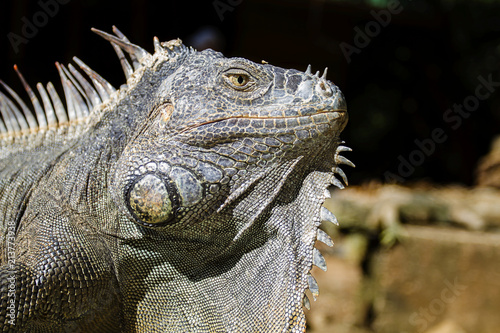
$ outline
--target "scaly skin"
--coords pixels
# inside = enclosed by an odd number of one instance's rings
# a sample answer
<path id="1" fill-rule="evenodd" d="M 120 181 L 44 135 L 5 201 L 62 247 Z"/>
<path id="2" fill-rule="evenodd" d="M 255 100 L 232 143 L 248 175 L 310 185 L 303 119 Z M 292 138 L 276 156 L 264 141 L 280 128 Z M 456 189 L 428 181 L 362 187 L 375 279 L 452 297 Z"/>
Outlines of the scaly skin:
<path id="1" fill-rule="evenodd" d="M 15 126 L 15 119 L 4 116 L 5 128 L 0 156 L 0 201 L 2 248 L 0 267 L 0 320 L 3 331 L 25 332 L 305 332 L 304 293 L 309 286 L 316 295 L 315 282 L 309 273 L 313 262 L 322 268 L 321 256 L 313 246 L 316 239 L 329 242 L 329 237 L 317 230 L 321 220 L 332 220 L 320 210 L 330 184 L 342 187 L 331 170 L 342 173 L 336 164 L 349 162 L 339 156 L 339 135 L 347 121 L 346 107 L 342 94 L 335 85 L 318 75 L 256 63 L 240 58 L 226 58 L 211 49 L 199 52 L 185 48 L 178 40 L 161 44 L 155 38 L 155 54 L 150 54 L 132 44 L 115 29 L 117 37 L 97 32 L 130 54 L 135 70 L 125 68 L 128 84 L 106 98 L 93 82 L 99 98 L 92 104 L 92 93 L 86 92 L 87 101 L 66 81 L 67 112 L 73 107 L 76 115 L 69 123 L 30 130 L 27 135 L 6 128 Z M 0 95 L 0 106 L 7 110 L 7 97 Z M 91 112 L 87 117 L 83 102 Z"/>

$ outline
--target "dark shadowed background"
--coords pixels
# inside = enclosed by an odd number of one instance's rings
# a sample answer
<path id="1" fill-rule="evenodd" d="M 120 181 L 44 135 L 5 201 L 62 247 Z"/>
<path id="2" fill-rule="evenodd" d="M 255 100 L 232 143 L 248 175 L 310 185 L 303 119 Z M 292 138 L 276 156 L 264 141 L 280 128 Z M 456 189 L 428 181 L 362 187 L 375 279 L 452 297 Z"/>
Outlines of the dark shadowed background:
<path id="1" fill-rule="evenodd" d="M 263 59 L 274 65 L 304 70 L 310 62 L 314 71 L 329 67 L 328 79 L 340 86 L 346 96 L 350 114 L 350 122 L 342 138 L 355 150 L 349 156 L 358 166 L 349 174 L 353 184 L 372 179 L 401 181 L 423 179 L 441 183 L 457 182 L 472 185 L 474 168 L 479 158 L 488 151 L 492 138 L 500 132 L 500 95 L 495 91 L 483 100 L 473 97 L 482 79 L 499 82 L 500 34 L 500 4 L 493 1 L 418 0 L 408 1 L 367 0 L 363 1 L 303 0 L 255 0 L 151 1 L 43 0 L 39 1 L 3 0 L 0 4 L 0 77 L 26 97 L 12 68 L 16 63 L 32 85 L 50 80 L 59 83 L 54 61 L 68 63 L 75 54 L 117 87 L 125 81 L 119 64 L 110 45 L 89 30 L 92 26 L 109 32 L 114 23 L 135 43 L 151 51 L 153 35 L 163 41 L 179 37 L 186 42 L 201 48 L 208 46 L 220 50 L 227 56 L 241 56 L 259 62 Z M 470 110 L 459 114 L 447 110 L 464 105 Z M 433 132 L 437 128 L 440 134 L 438 140 L 433 139 Z M 421 149 L 415 141 L 423 142 Z"/>

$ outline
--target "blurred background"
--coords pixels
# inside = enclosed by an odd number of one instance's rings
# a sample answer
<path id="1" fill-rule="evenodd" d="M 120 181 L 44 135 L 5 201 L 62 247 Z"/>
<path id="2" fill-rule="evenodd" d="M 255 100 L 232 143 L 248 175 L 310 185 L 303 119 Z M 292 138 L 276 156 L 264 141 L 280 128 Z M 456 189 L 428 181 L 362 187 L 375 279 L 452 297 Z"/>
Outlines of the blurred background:
<path id="1" fill-rule="evenodd" d="M 500 223 L 500 143 L 493 140 L 500 133 L 500 1 L 488 0 L 348 0 L 222 0 L 192 1 L 2 0 L 0 4 L 0 77 L 22 95 L 23 90 L 11 66 L 16 63 L 33 87 L 36 82 L 59 82 L 54 61 L 67 63 L 76 55 L 118 88 L 125 80 L 111 45 L 89 31 L 92 26 L 109 32 L 114 23 L 131 41 L 152 52 L 153 35 L 164 41 L 179 37 L 186 43 L 200 49 L 213 48 L 229 56 L 241 56 L 257 62 L 264 60 L 276 66 L 305 70 L 310 63 L 314 71 L 329 67 L 328 78 L 340 87 L 347 99 L 350 121 L 342 137 L 354 151 L 344 154 L 358 166 L 347 171 L 352 188 L 342 192 L 334 192 L 334 199 L 326 204 L 340 218 L 342 229 L 324 228 L 339 240 L 333 249 L 324 249 L 332 269 L 327 273 L 317 273 L 321 288 L 327 289 L 308 313 L 311 332 L 497 332 L 500 322 L 495 315 L 500 309 L 499 229 Z"/>

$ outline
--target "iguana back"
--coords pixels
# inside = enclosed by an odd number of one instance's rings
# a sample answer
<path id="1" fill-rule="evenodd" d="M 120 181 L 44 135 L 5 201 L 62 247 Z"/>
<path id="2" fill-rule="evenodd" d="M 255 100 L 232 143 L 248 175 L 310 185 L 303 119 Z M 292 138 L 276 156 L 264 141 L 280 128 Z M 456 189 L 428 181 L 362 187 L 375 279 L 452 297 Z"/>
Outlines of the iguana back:
<path id="1" fill-rule="evenodd" d="M 239 58 L 226 58 L 210 49 L 200 52 L 184 46 L 180 40 L 161 43 L 155 38 L 153 55 L 131 42 L 115 27 L 113 35 L 94 30 L 111 43 L 119 58 L 128 81 L 117 90 L 78 59 L 74 59 L 81 69 L 57 64 L 64 91 L 65 107 L 52 85 L 37 85 L 37 95 L 20 75 L 33 105 L 34 117 L 30 108 L 3 82 L 4 93 L 0 93 L 0 215 L 0 246 L 0 321 L 3 331 L 58 332 L 273 332 L 306 330 L 302 305 L 310 306 L 304 293 L 308 287 L 316 298 L 318 286 L 309 272 L 313 263 L 326 270 L 323 257 L 313 246 L 316 239 L 331 245 L 331 239 L 318 228 L 321 221 L 336 222 L 335 217 L 321 206 L 328 194 L 328 185 L 343 186 L 334 173 L 347 180 L 338 163 L 353 164 L 338 154 L 349 149 L 340 145 L 339 135 L 347 121 L 345 101 L 337 87 L 316 73 L 288 70 Z"/>

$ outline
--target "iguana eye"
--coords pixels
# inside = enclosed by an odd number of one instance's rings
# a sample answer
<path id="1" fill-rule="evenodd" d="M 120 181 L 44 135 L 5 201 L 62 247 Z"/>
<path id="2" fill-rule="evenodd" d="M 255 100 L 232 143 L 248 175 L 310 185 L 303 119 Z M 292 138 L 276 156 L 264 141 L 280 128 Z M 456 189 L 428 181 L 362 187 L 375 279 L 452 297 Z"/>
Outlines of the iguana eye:
<path id="1" fill-rule="evenodd" d="M 225 73 L 224 76 L 225 80 L 230 87 L 235 89 L 238 90 L 247 90 L 251 88 L 255 83 L 255 82 L 249 74 L 245 73 L 242 71 L 237 71 L 233 72 Z"/>
<path id="2" fill-rule="evenodd" d="M 173 193 L 170 193 L 164 181 L 155 175 L 148 174 L 139 179 L 132 185 L 128 194 L 128 202 L 131 213 L 139 220 L 145 223 L 154 225 L 162 223 L 170 222 L 174 216 L 174 201 L 176 201 Z M 174 191 L 172 188 L 170 192 Z"/>
<path id="3" fill-rule="evenodd" d="M 245 86 L 248 82 L 249 80 L 248 76 L 241 74 L 231 74 L 233 75 L 229 75 L 229 78 L 232 84 L 233 84 L 236 86 L 241 87 Z"/>

